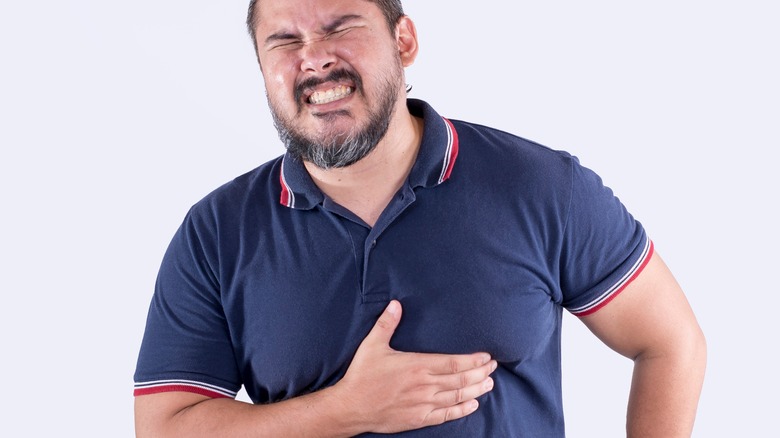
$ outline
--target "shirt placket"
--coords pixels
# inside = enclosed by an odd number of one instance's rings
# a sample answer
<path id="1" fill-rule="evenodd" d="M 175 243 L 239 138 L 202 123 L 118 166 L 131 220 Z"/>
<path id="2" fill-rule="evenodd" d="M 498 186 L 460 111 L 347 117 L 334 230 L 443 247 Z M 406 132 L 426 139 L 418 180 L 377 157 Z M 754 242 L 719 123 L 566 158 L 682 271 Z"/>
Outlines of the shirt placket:
<path id="1" fill-rule="evenodd" d="M 373 262 L 377 253 L 384 250 L 383 235 L 395 222 L 398 218 L 415 200 L 414 191 L 406 184 L 393 198 L 380 217 L 373 228 L 371 228 L 364 243 L 364 255 L 361 292 L 364 303 L 381 302 L 389 301 L 392 297 L 392 293 L 387 282 L 387 267 Z M 384 261 L 390 259 L 383 256 Z"/>

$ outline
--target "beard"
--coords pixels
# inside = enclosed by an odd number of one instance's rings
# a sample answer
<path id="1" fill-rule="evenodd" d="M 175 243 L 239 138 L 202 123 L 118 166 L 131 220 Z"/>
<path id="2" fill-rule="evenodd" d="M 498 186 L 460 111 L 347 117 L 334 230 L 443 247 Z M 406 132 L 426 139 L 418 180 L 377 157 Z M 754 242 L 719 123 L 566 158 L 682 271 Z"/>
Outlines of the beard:
<path id="1" fill-rule="evenodd" d="M 274 104 L 269 95 L 268 100 L 274 124 L 282 141 L 289 153 L 322 169 L 343 168 L 355 163 L 370 154 L 385 135 L 395 110 L 395 103 L 401 86 L 402 70 L 398 65 L 395 71 L 381 78 L 379 89 L 374 99 L 375 106 L 369 102 L 368 117 L 363 127 L 355 126 L 344 132 L 329 132 L 319 135 L 317 139 L 307 134 L 290 118 L 284 116 Z M 343 79 L 350 80 L 354 85 L 354 93 L 359 92 L 365 97 L 362 81 L 358 75 L 345 69 L 332 71 L 326 78 L 311 78 L 296 85 L 295 94 L 299 116 L 303 110 L 302 97 L 303 90 L 329 81 L 336 82 Z M 314 116 L 324 119 L 324 122 L 335 122 L 338 117 L 350 117 L 351 113 L 347 109 Z"/>

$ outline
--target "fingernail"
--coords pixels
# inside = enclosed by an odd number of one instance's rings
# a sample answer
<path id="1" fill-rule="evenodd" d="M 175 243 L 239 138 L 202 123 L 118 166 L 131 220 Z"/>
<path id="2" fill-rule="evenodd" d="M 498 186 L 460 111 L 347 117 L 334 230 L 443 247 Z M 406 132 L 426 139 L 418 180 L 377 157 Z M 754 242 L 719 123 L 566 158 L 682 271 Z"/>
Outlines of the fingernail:
<path id="1" fill-rule="evenodd" d="M 474 411 L 478 408 L 479 404 L 477 400 L 475 399 L 468 402 L 467 401 L 466 409 L 473 412 Z"/>
<path id="2" fill-rule="evenodd" d="M 489 378 L 484 382 L 484 386 L 483 384 L 485 390 L 488 391 L 492 389 L 494 385 L 494 382 L 492 378 Z"/>
<path id="3" fill-rule="evenodd" d="M 398 302 L 394 300 L 389 303 L 389 304 L 386 309 L 388 313 L 389 313 L 394 316 L 397 314 L 398 310 Z"/>
<path id="4" fill-rule="evenodd" d="M 482 363 L 483 365 L 487 363 L 491 360 L 491 356 L 488 354 L 483 354 L 482 357 Z"/>
<path id="5" fill-rule="evenodd" d="M 491 366 L 491 373 L 496 370 L 498 365 L 497 362 L 498 361 L 494 361 Z"/>

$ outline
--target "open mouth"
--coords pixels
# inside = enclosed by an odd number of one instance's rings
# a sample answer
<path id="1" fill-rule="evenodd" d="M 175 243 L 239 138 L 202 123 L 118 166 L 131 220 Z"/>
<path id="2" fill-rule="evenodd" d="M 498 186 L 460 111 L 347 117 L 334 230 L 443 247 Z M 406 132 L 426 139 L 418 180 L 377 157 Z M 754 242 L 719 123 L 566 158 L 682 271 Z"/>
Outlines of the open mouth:
<path id="1" fill-rule="evenodd" d="M 362 84 L 360 76 L 352 72 L 345 69 L 338 69 L 330 72 L 324 77 L 310 77 L 303 80 L 297 84 L 294 90 L 295 97 L 295 101 L 303 105 L 314 105 L 312 106 L 324 105 L 342 100 L 347 98 L 357 91 L 362 89 Z"/>
<path id="2" fill-rule="evenodd" d="M 315 91 L 308 97 L 307 102 L 311 104 L 318 105 L 329 103 L 343 99 L 352 94 L 354 88 L 344 85 L 339 85 L 329 89 L 320 91 Z"/>

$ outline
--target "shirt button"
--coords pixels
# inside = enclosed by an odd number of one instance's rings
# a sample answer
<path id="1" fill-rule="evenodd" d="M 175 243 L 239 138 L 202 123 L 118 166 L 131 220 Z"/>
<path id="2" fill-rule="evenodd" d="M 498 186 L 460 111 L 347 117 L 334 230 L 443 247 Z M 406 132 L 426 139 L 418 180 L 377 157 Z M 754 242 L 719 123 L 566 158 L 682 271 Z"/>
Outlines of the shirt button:
<path id="1" fill-rule="evenodd" d="M 372 248 L 376 246 L 377 245 L 377 241 L 375 240 L 374 239 L 371 243 L 371 246 Z"/>

